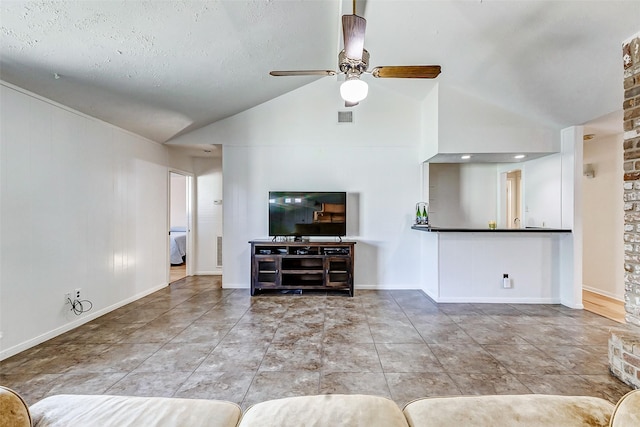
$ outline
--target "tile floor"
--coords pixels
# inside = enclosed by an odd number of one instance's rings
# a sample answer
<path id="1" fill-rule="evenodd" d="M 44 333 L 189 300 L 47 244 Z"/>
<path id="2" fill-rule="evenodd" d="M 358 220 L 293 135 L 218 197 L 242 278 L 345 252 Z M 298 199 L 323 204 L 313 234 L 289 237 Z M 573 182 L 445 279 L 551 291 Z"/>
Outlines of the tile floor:
<path id="1" fill-rule="evenodd" d="M 52 394 L 107 394 L 218 399 L 230 400 L 246 407 L 258 401 L 288 396 L 327 393 L 366 393 L 390 397 L 401 405 L 415 398 L 435 395 L 544 393 L 599 396 L 614 402 L 631 388 L 609 375 L 607 360 L 608 328 L 629 328 L 592 313 L 554 305 L 466 304 L 435 304 L 420 291 L 357 291 L 355 296 L 312 294 L 261 295 L 252 298 L 247 290 L 221 290 L 219 277 L 190 277 L 40 345 L 0 362 L 0 383 L 20 391 L 30 404 Z"/>

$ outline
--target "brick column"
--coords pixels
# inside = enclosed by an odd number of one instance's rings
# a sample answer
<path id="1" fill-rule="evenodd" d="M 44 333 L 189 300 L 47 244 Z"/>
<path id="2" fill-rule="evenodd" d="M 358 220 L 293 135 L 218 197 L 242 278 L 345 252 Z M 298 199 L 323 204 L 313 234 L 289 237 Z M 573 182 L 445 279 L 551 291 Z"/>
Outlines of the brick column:
<path id="1" fill-rule="evenodd" d="M 623 44 L 624 82 L 624 100 L 623 104 L 624 114 L 624 206 L 625 213 L 624 226 L 625 258 L 625 319 L 630 324 L 640 326 L 640 32 Z"/>

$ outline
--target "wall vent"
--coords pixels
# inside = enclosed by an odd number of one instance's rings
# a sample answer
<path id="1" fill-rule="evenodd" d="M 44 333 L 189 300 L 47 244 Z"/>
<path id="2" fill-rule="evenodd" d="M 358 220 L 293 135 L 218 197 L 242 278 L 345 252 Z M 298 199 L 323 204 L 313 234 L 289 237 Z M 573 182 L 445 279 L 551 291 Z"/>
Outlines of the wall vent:
<path id="1" fill-rule="evenodd" d="M 344 123 L 353 123 L 353 112 L 351 111 L 338 111 L 338 122 L 339 124 Z"/>
<path id="2" fill-rule="evenodd" d="M 217 236 L 217 247 L 216 251 L 217 255 L 217 267 L 222 267 L 222 236 Z"/>

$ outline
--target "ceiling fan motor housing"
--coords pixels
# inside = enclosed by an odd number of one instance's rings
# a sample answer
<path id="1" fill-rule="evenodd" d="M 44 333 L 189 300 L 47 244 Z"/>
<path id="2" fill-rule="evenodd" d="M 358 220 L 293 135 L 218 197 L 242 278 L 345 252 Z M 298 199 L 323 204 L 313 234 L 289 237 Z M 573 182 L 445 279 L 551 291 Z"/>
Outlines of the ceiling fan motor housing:
<path id="1" fill-rule="evenodd" d="M 366 49 L 363 49 L 362 59 L 352 59 L 347 57 L 344 48 L 339 54 L 339 67 L 340 71 L 346 74 L 347 78 L 351 76 L 358 76 L 367 71 L 368 68 L 370 55 Z"/>

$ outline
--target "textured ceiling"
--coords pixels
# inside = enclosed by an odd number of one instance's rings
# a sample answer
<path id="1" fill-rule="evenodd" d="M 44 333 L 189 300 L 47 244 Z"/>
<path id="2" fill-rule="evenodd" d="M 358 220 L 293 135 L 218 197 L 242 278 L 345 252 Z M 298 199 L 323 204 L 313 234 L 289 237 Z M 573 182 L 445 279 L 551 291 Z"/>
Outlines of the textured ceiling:
<path id="1" fill-rule="evenodd" d="M 338 0 L 108 1 L 5 1 L 0 1 L 0 79 L 159 142 L 164 141 L 252 107 L 310 82 L 313 78 L 273 78 L 267 74 L 271 69 L 335 69 L 340 42 L 340 14 L 351 13 L 351 2 Z M 365 9 L 359 1 L 358 12 L 368 19 L 365 46 L 371 54 L 371 65 L 442 64 L 441 84 L 453 85 L 490 102 L 557 127 L 581 124 L 621 109 L 622 101 L 621 43 L 640 31 L 640 1 L 477 1 L 368 0 Z M 423 97 L 433 83 L 426 81 L 409 83 L 390 79 L 375 83 Z"/>

